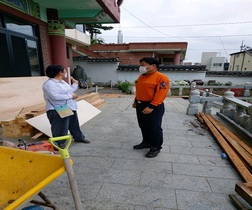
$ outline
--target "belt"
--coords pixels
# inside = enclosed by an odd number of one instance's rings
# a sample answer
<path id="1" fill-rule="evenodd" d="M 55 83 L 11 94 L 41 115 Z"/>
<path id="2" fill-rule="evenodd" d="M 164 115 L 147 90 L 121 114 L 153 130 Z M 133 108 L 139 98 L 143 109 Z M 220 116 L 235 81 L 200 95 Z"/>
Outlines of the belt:
<path id="1" fill-rule="evenodd" d="M 137 103 L 142 104 L 147 104 L 151 102 L 152 101 L 144 101 L 136 100 Z"/>

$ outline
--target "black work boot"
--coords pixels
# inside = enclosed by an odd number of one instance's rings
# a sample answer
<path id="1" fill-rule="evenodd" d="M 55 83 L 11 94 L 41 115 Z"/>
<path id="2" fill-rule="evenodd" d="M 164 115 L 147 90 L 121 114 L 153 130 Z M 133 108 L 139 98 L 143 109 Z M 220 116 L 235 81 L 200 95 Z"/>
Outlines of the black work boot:
<path id="1" fill-rule="evenodd" d="M 150 144 L 145 143 L 141 143 L 132 147 L 134 148 L 132 149 L 141 149 L 150 148 Z"/>
<path id="2" fill-rule="evenodd" d="M 146 157 L 151 158 L 155 157 L 160 153 L 160 149 L 153 147 L 155 148 L 150 148 L 150 150 L 146 153 Z"/>

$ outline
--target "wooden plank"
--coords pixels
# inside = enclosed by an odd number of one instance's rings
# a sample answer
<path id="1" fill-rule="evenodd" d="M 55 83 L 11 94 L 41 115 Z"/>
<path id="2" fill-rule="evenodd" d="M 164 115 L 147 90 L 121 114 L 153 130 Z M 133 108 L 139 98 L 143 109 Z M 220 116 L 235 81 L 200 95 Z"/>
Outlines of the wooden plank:
<path id="1" fill-rule="evenodd" d="M 252 148 L 245 143 L 245 142 L 240 139 L 234 134 L 223 125 L 216 119 L 213 116 L 212 118 L 216 124 L 218 124 L 221 128 L 221 129 L 225 130 L 226 133 L 233 139 L 237 142 L 238 142 L 241 147 L 243 147 L 252 157 Z"/>
<path id="2" fill-rule="evenodd" d="M 238 201 L 238 199 L 235 195 L 231 194 L 229 196 L 230 198 L 233 202 L 238 210 L 250 210 L 244 206 L 241 202 L 239 199 Z"/>
<path id="3" fill-rule="evenodd" d="M 237 183 L 235 186 L 235 191 L 247 202 L 251 205 L 252 205 L 252 183 Z"/>
<path id="4" fill-rule="evenodd" d="M 226 152 L 234 166 L 237 170 L 241 177 L 245 182 L 252 182 L 252 176 L 250 172 L 242 161 L 239 157 L 226 141 L 224 138 L 215 127 L 212 122 L 208 119 L 204 113 L 200 113 L 200 115 L 203 119 L 212 133 L 215 137 L 224 151 Z"/>
<path id="5" fill-rule="evenodd" d="M 97 100 L 92 103 L 91 104 L 96 107 L 100 106 L 104 104 L 105 104 L 105 100 L 101 99 L 99 99 Z"/>
<path id="6" fill-rule="evenodd" d="M 32 139 L 36 139 L 43 135 L 45 133 L 42 132 L 40 132 L 38 133 L 33 136 L 32 135 Z"/>
<path id="7" fill-rule="evenodd" d="M 77 100 L 76 98 L 77 101 L 84 100 L 88 100 L 88 98 L 95 98 L 99 97 L 97 98 L 101 97 L 99 95 L 99 93 L 88 93 L 90 94 L 85 94 L 78 96 Z"/>
<path id="8" fill-rule="evenodd" d="M 15 122 L 15 120 L 10 120 L 8 121 L 1 121 L 1 125 L 6 126 L 13 125 Z"/>
<path id="9" fill-rule="evenodd" d="M 25 114 L 36 111 L 45 112 L 45 104 L 47 103 L 43 102 L 35 105 L 24 107 L 23 107 L 19 114 Z"/>
<path id="10" fill-rule="evenodd" d="M 207 118 L 213 123 L 216 128 L 223 136 L 226 140 L 242 159 L 243 161 L 244 159 L 245 164 L 250 171 L 252 171 L 252 156 L 239 144 L 228 134 L 232 132 L 228 132 L 227 133 L 228 129 L 221 125 L 221 123 L 215 119 L 215 118 L 208 114 L 206 114 Z"/>
<path id="11" fill-rule="evenodd" d="M 195 115 L 198 121 L 203 124 L 204 122 L 204 121 L 200 115 L 198 114 Z"/>

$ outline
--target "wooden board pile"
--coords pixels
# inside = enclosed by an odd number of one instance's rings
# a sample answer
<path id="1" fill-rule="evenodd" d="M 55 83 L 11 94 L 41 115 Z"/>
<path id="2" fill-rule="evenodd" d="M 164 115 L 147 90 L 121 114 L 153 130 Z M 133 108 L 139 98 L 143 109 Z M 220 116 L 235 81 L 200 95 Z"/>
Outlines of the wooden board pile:
<path id="1" fill-rule="evenodd" d="M 34 135 L 35 131 L 35 129 L 24 120 L 29 119 L 24 115 L 18 115 L 15 119 L 11 120 L 1 121 L 1 124 L 3 128 L 2 136 L 4 137 L 8 137 L 19 138 L 23 136 L 30 136 Z"/>
<path id="2" fill-rule="evenodd" d="M 100 97 L 99 93 L 94 92 L 94 93 L 85 94 L 78 97 L 77 100 L 77 101 L 84 100 L 91 104 L 95 107 L 98 108 L 104 105 L 105 104 L 105 100 L 100 98 Z"/>
<path id="3" fill-rule="evenodd" d="M 26 136 L 31 136 L 38 137 L 40 132 L 32 126 L 26 122 L 26 120 L 39 115 L 45 113 L 45 102 L 29 107 L 24 107 L 15 118 L 16 119 L 5 120 L 0 122 L 1 126 L 3 127 L 2 132 L 2 136 L 5 137 L 14 138 L 18 138 Z M 105 100 L 101 99 L 99 93 L 88 93 L 90 94 L 85 94 L 78 97 L 77 101 L 82 100 L 84 100 L 83 99 L 97 108 L 98 108 L 105 104 Z"/>
<path id="4" fill-rule="evenodd" d="M 241 177 L 244 183 L 236 183 L 235 190 L 248 204 L 252 205 L 252 151 L 251 147 L 235 135 L 229 130 L 224 126 L 216 119 L 208 114 L 200 113 L 196 116 L 199 121 L 204 123 L 207 126 L 218 142 L 220 146 L 227 155 Z M 230 195 L 230 197 L 234 202 L 238 209 L 247 209 L 243 205 L 234 195 Z"/>

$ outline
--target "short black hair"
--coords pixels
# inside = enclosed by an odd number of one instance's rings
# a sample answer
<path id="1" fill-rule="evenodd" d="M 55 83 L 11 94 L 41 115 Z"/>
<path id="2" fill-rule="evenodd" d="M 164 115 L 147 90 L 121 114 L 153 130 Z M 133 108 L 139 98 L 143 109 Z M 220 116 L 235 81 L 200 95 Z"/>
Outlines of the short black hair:
<path id="1" fill-rule="evenodd" d="M 143 62 L 147 63 L 151 65 L 155 64 L 158 69 L 160 63 L 156 58 L 150 57 L 145 57 L 141 59 L 140 58 L 139 62 Z"/>
<path id="2" fill-rule="evenodd" d="M 53 78 L 60 72 L 64 71 L 64 67 L 60 65 L 53 65 L 55 64 L 48 66 L 46 69 L 46 73 L 47 77 L 52 78 Z"/>

